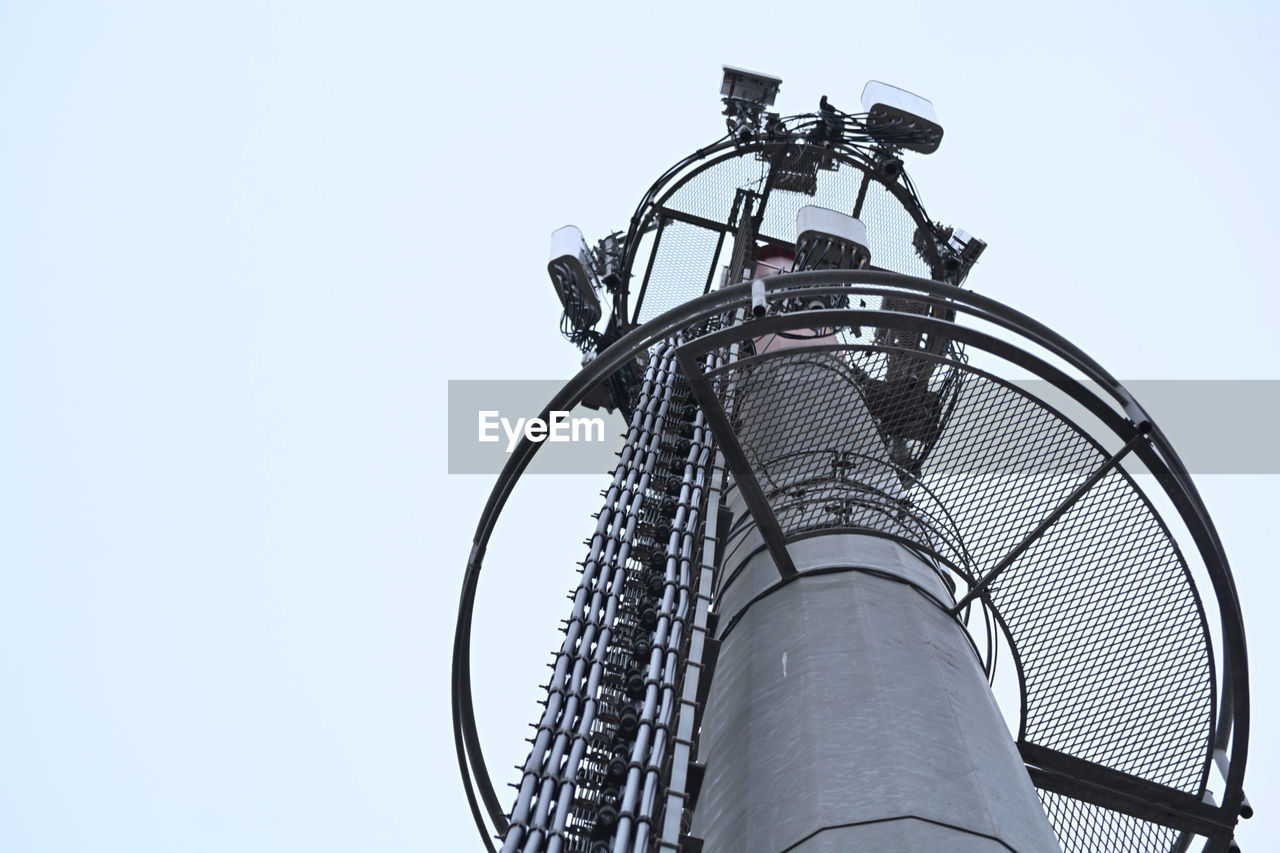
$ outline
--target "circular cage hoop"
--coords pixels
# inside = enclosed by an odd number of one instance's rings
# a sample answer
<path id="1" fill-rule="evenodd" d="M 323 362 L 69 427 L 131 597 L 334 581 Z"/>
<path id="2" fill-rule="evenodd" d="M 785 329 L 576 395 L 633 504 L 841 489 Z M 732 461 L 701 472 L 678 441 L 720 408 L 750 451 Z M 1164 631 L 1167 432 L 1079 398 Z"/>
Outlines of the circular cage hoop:
<path id="1" fill-rule="evenodd" d="M 1249 719 L 1245 647 L 1238 601 L 1222 545 L 1188 474 L 1164 435 L 1127 391 L 1092 359 L 1043 325 L 991 299 L 937 282 L 882 272 L 827 271 L 786 274 L 761 280 L 775 304 L 798 293 L 860 308 L 835 307 L 774 314 L 750 321 L 751 284 L 725 287 L 684 303 L 632 330 L 585 367 L 543 410 L 571 410 L 588 391 L 659 342 L 678 341 L 681 366 L 704 410 L 726 401 L 720 394 L 750 371 L 815 355 L 802 349 L 748 356 L 716 368 L 705 356 L 775 333 L 806 329 L 847 330 L 896 329 L 941 336 L 991 357 L 1008 372 L 1028 373 L 1062 396 L 1072 416 L 995 371 L 946 354 L 932 354 L 934 363 L 962 374 L 979 406 L 969 414 L 969 429 L 955 429 L 957 445 L 974 442 L 973 425 L 987 423 L 986 442 L 1011 441 L 1024 449 L 1048 442 L 1070 442 L 1044 467 L 1003 479 L 1023 484 L 997 495 L 972 488 L 992 472 L 930 467 L 977 457 L 938 443 L 923 471 L 911 475 L 936 508 L 919 514 L 939 530 L 950 524 L 951 541 L 936 540 L 931 554 L 962 583 L 958 617 L 966 600 L 979 601 L 995 615 L 1014 657 L 1021 694 L 1019 746 L 1065 849 L 1084 850 L 1122 836 L 1143 851 L 1192 834 L 1206 837 L 1211 849 L 1226 849 L 1242 806 Z M 504 831 L 506 822 L 480 749 L 471 697 L 470 625 L 485 548 L 512 489 L 540 445 L 525 439 L 514 449 L 484 508 L 464 578 L 453 653 L 452 691 L 455 743 L 469 801 L 481 835 Z M 895 348 L 856 340 L 850 332 L 824 349 L 823 357 L 884 367 Z M 1173 513 L 1163 518 L 1125 465 L 1150 478 Z M 1219 807 L 1204 801 L 1210 767 L 1216 757 L 1224 780 Z M 1007 524 L 980 526 L 981 501 L 996 502 Z M 1124 808 L 1115 812 L 1093 795 L 1103 789 L 1117 794 Z M 1194 553 L 1209 587 L 1199 586 L 1183 554 Z M 759 475 L 771 460 L 751 459 L 749 445 L 743 453 Z M 783 513 L 777 489 L 770 506 L 775 522 Z M 816 526 L 850 524 L 845 516 Z M 813 519 L 792 529 L 813 532 Z M 716 439 L 740 443 L 733 431 Z M 1215 637 L 1222 666 L 1215 667 Z"/>

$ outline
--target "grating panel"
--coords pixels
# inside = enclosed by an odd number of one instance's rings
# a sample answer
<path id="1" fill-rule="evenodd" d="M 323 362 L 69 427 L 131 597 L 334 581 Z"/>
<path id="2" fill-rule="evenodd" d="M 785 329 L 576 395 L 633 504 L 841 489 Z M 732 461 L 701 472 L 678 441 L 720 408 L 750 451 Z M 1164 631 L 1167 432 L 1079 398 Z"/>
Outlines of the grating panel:
<path id="1" fill-rule="evenodd" d="M 1129 853 L 1171 853 L 1180 834 L 1178 830 L 1122 814 L 1054 793 L 1041 790 L 1039 794 L 1051 824 L 1054 828 L 1064 853 L 1115 853 L 1120 850 Z"/>
<path id="2" fill-rule="evenodd" d="M 653 265 L 639 309 L 639 322 L 650 319 L 702 292 L 708 271 L 717 263 L 716 239 L 722 231 L 731 246 L 736 228 L 735 200 L 741 190 L 757 194 L 753 215 L 761 218 L 757 236 L 793 244 L 796 239 L 796 215 L 801 206 L 814 205 L 852 215 L 858 208 L 858 197 L 865 179 L 867 186 L 860 213 L 867 230 L 872 266 L 915 276 L 930 278 L 930 269 L 915 250 L 914 242 L 921 213 L 908 207 L 860 163 L 836 152 L 823 152 L 832 167 L 813 170 L 812 193 L 772 185 L 761 209 L 759 198 L 766 190 L 770 153 L 749 149 L 697 166 L 646 214 L 655 224 L 667 210 L 705 220 L 706 230 L 667 217 L 660 240 L 647 253 L 632 259 L 632 274 L 637 274 Z M 668 231 L 686 231 L 668 244 Z M 689 229 L 701 231 L 696 238 L 688 237 Z"/>
<path id="3" fill-rule="evenodd" d="M 644 322 L 704 292 L 708 275 L 715 260 L 718 233 L 705 228 L 678 221 L 673 221 L 666 224 L 654 249 L 653 265 L 648 277 L 643 303 L 640 308 L 639 322 Z"/>

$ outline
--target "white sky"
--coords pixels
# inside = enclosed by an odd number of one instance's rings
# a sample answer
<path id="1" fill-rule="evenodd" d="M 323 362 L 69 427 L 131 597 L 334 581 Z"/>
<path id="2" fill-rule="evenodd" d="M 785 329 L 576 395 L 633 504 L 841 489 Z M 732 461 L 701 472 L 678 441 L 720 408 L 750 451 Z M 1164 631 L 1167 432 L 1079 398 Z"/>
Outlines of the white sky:
<path id="1" fill-rule="evenodd" d="M 729 63 L 781 75 L 783 112 L 811 111 L 822 93 L 850 111 L 871 77 L 933 99 L 947 132 L 937 155 L 907 161 L 932 215 L 990 241 L 970 285 L 1050 323 L 1121 378 L 1278 378 L 1274 251 L 1280 24 L 1266 2 L 1032 5 L 974 3 L 688 4 L 522 6 L 225 2 L 221 4 L 0 4 L 0 451 L 4 486 L 0 493 L 0 849 L 18 851 L 404 851 L 478 848 L 457 777 L 448 719 L 448 661 L 460 576 L 491 477 L 447 477 L 443 411 L 448 378 L 568 378 L 578 358 L 556 332 L 559 308 L 544 271 L 549 232 L 571 221 L 593 236 L 624 227 L 643 191 L 671 162 L 720 135 L 719 65 Z M 522 755 L 526 722 L 603 478 L 539 478 L 520 490 L 494 544 L 481 594 L 476 660 L 482 729 L 498 782 Z M 1252 655 L 1254 738 L 1246 789 L 1259 814 L 1237 834 L 1246 853 L 1278 845 L 1277 627 L 1265 605 L 1280 591 L 1268 548 L 1277 479 L 1211 477 L 1201 483 L 1237 573 Z"/>

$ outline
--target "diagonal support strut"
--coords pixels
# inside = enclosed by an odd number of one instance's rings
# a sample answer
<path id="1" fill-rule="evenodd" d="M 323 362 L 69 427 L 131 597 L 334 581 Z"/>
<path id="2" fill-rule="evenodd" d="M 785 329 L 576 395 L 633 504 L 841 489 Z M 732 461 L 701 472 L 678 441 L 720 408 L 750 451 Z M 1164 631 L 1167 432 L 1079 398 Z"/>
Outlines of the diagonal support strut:
<path id="1" fill-rule="evenodd" d="M 984 593 L 991 583 L 1034 543 L 1063 515 L 1107 474 L 1118 466 L 1125 456 L 1129 454 L 1150 431 L 1151 423 L 1144 421 L 1137 425 L 1134 434 L 1121 449 L 1105 461 L 1082 483 L 1074 490 L 1006 555 L 999 563 L 973 585 L 968 592 L 950 611 L 953 616 L 957 615 L 973 600 Z"/>
<path id="2" fill-rule="evenodd" d="M 690 388 L 715 436 L 718 447 L 762 536 L 780 575 L 784 578 L 795 576 L 797 571 L 785 544 L 785 536 L 768 502 L 767 497 L 751 469 L 749 461 L 713 388 L 696 363 L 696 356 L 692 355 L 687 346 L 677 349 L 676 355 Z"/>

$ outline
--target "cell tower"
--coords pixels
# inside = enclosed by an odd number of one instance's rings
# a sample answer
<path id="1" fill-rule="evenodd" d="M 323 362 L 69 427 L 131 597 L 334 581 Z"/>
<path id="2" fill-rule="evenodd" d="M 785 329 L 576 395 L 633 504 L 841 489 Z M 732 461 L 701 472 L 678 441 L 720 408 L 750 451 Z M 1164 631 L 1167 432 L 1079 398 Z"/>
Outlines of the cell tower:
<path id="1" fill-rule="evenodd" d="M 722 92 L 729 134 L 669 168 L 645 194 L 626 229 L 589 246 L 575 228 L 555 232 L 549 272 L 564 307 L 563 333 L 584 351 L 584 366 L 542 414 L 583 405 L 620 410 L 629 424 L 593 530 L 514 797 L 499 799 L 478 743 L 470 682 L 471 620 L 484 553 L 505 501 L 540 445 L 527 440 L 514 450 L 483 512 L 464 580 L 453 658 L 453 708 L 459 761 L 475 821 L 488 850 L 581 853 L 848 851 L 1231 851 L 1236 819 L 1252 815 L 1242 789 L 1250 715 L 1241 613 L 1222 546 L 1189 475 L 1157 425 L 1117 380 L 1052 329 L 963 286 L 986 244 L 927 216 L 902 157 L 936 151 L 944 132 L 929 102 L 895 87 L 869 82 L 856 114 L 821 99 L 818 112 L 785 117 L 771 111 L 781 80 L 726 66 Z"/>

